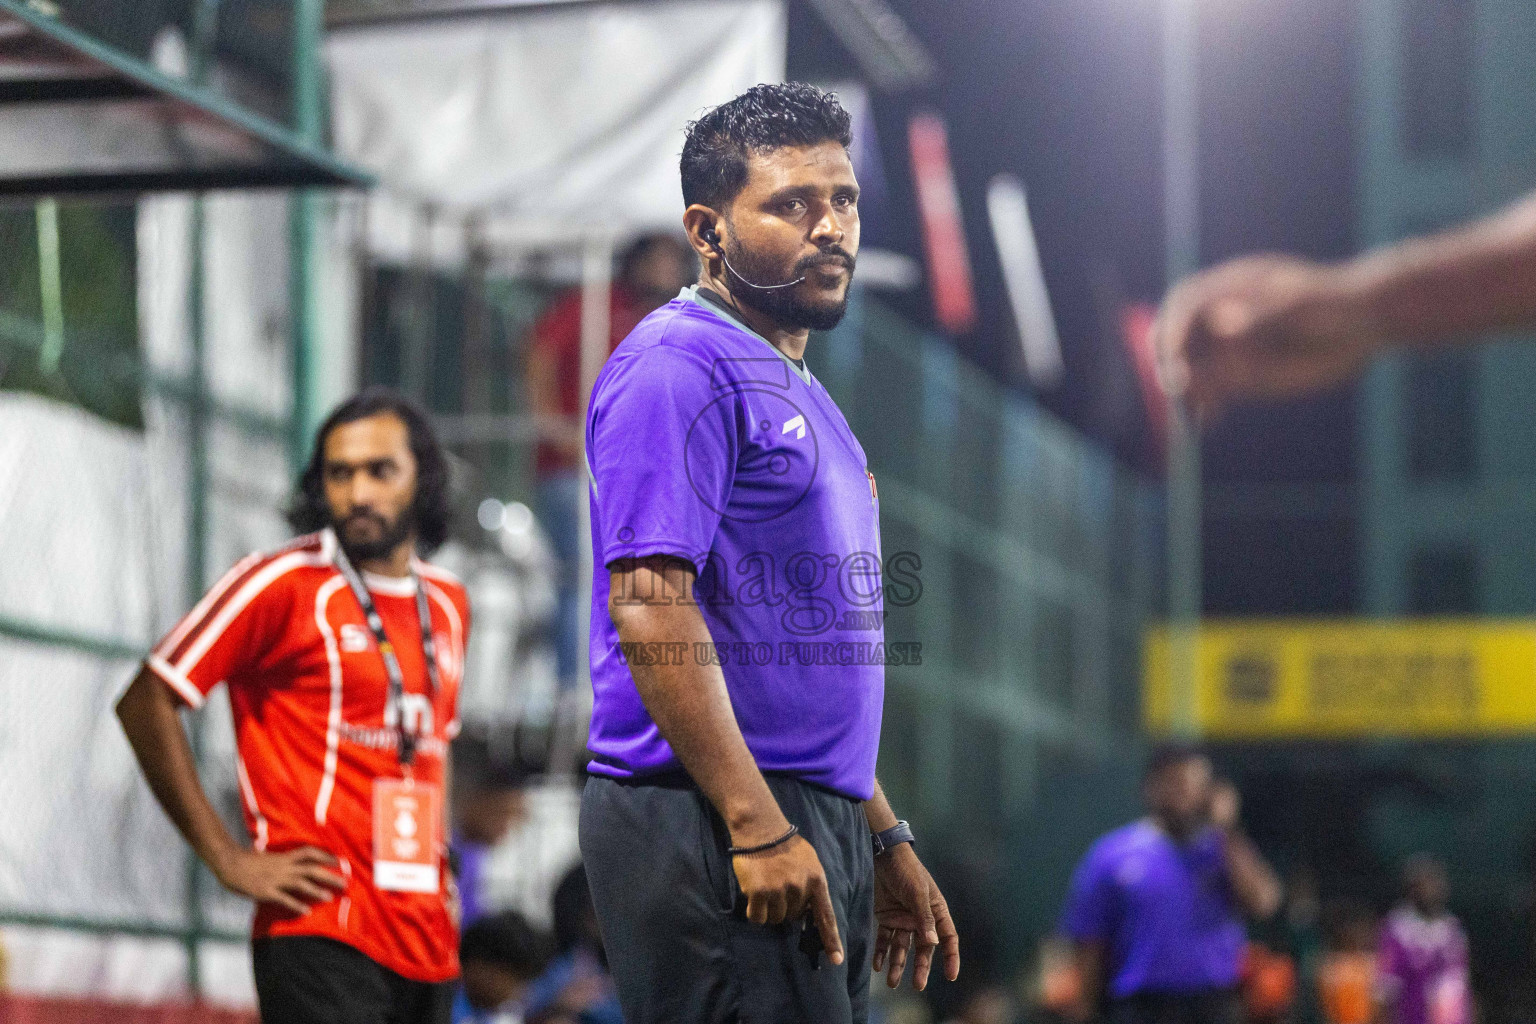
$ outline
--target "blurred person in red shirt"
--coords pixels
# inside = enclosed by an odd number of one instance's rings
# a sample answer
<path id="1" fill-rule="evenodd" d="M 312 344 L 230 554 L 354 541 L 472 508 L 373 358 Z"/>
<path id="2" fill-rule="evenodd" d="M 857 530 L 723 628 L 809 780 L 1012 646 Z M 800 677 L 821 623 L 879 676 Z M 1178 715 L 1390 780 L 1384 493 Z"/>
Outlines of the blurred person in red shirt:
<path id="1" fill-rule="evenodd" d="M 582 493 L 581 466 L 581 288 L 573 288 L 556 297 L 534 326 L 527 367 L 530 404 L 534 413 L 551 426 L 541 428 L 535 455 L 536 513 L 560 561 L 555 635 L 558 681 L 563 692 L 576 684 L 580 630 L 577 585 L 579 545 L 577 504 Z M 676 297 L 697 273 L 691 250 L 670 232 L 641 235 L 622 252 L 610 293 L 610 327 L 604 359 L 647 314 Z"/>
<path id="2" fill-rule="evenodd" d="M 1378 981 L 1376 960 L 1377 924 L 1371 912 L 1362 906 L 1346 906 L 1338 909 L 1332 916 L 1327 938 L 1327 947 L 1317 971 L 1318 1002 L 1325 1024 L 1371 1024 L 1376 1018 L 1376 1000 Z"/>
<path id="3" fill-rule="evenodd" d="M 1250 942 L 1244 952 L 1240 972 L 1240 988 L 1246 1019 L 1251 1024 L 1273 1024 L 1290 1019 L 1296 1002 L 1297 986 L 1297 972 L 1295 962 L 1288 954 L 1274 950 L 1263 942 Z"/>
<path id="4" fill-rule="evenodd" d="M 1085 1005 L 1083 979 L 1071 942 L 1062 936 L 1054 935 L 1043 941 L 1037 954 L 1038 972 L 1036 983 L 1035 1003 L 1046 1019 L 1053 1021 L 1068 1021 L 1077 1019 L 1079 1008 Z"/>

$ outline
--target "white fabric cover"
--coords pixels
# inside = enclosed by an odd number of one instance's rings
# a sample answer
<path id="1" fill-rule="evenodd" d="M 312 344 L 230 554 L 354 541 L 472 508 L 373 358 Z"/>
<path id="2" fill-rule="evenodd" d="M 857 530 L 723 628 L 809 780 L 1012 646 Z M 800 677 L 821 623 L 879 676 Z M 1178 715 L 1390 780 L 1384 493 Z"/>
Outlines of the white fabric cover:
<path id="1" fill-rule="evenodd" d="M 411 206 L 429 205 L 451 220 L 478 215 L 491 239 L 679 227 L 682 206 L 677 166 L 686 122 L 758 82 L 783 80 L 785 18 L 780 0 L 694 0 L 668 3 L 588 4 L 380 25 L 332 32 L 327 44 L 337 154 L 380 174 L 368 226 L 376 256 L 403 261 L 412 248 Z"/>
<path id="2" fill-rule="evenodd" d="M 64 404 L 27 394 L 0 393 L 0 616 L 10 620 L 144 650 L 188 607 L 188 427 L 184 408 L 149 386 L 144 393 L 145 430 L 131 431 Z M 58 918 L 185 926 L 188 851 L 148 792 L 112 711 L 115 699 L 136 668 L 136 660 L 0 636 L 0 806 L 8 808 L 0 836 L 0 911 Z M 216 401 L 272 417 L 287 414 L 285 197 L 275 193 L 211 196 L 206 205 L 207 295 L 205 338 L 210 389 Z M 8 929 L 4 937 L 13 952 L 9 982 L 18 990 L 159 999 L 185 994 L 185 970 L 176 941 L 70 935 L 50 929 Z M 212 424 L 206 433 L 209 470 L 207 573 L 215 578 L 243 554 L 287 537 L 279 509 L 289 486 L 284 441 Z M 138 229 L 138 306 L 141 347 L 152 378 L 183 378 L 190 364 L 187 279 L 191 200 L 169 195 L 140 204 Z M 241 829 L 228 706 L 220 693 L 201 714 L 206 788 L 233 829 Z M 210 926 L 237 933 L 247 926 L 249 906 L 208 884 L 203 909 Z M 247 973 L 209 968 L 205 992 L 238 1003 L 249 1002 Z"/>

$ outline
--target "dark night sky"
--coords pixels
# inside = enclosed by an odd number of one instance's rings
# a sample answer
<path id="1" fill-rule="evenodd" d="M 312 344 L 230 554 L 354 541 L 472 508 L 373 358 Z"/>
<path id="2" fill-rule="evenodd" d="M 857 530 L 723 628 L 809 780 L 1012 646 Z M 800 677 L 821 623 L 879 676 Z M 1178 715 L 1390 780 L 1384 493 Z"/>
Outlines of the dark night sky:
<path id="1" fill-rule="evenodd" d="M 914 107 L 935 106 L 947 120 L 983 318 L 977 330 L 956 341 L 963 352 L 1007 381 L 1023 381 L 985 210 L 985 185 L 996 172 L 1011 171 L 1025 182 L 1067 364 L 1066 383 L 1041 401 L 1142 469 L 1156 473 L 1132 370 L 1117 337 L 1105 326 L 1105 294 L 1153 302 L 1162 290 L 1160 0 L 889 0 L 929 47 L 942 70 L 939 83 L 921 95 L 877 97 L 877 120 L 893 194 L 881 223 L 866 225 L 866 242 L 921 253 L 906 173 L 905 119 Z M 1355 5 L 1346 0 L 1202 0 L 1200 29 L 1202 250 L 1205 261 L 1267 248 L 1327 259 L 1353 251 Z M 1225 483 L 1347 484 L 1354 478 L 1352 394 L 1336 394 L 1289 406 L 1240 410 L 1213 428 L 1206 438 L 1206 475 L 1213 491 L 1206 528 L 1207 606 L 1212 613 L 1344 612 L 1352 600 L 1353 523 L 1347 503 L 1313 520 L 1283 521 L 1252 510 L 1230 516 L 1219 493 Z M 843 59 L 804 5 L 791 7 L 791 76 L 824 78 Z M 929 320 L 926 294 L 911 296 L 907 312 Z"/>

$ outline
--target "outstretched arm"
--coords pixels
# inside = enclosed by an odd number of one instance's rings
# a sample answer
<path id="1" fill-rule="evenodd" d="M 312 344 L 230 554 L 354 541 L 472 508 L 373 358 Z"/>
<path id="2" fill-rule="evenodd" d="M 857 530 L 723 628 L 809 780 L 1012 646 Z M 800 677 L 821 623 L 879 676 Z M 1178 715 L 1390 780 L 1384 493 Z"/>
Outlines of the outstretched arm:
<path id="1" fill-rule="evenodd" d="M 1496 331 L 1536 326 L 1536 195 L 1492 217 L 1436 235 L 1401 242 L 1341 264 L 1323 265 L 1277 255 L 1246 257 L 1218 265 L 1181 283 L 1166 299 L 1156 328 L 1161 371 L 1168 390 L 1208 414 L 1235 400 L 1290 397 L 1341 382 L 1354 375 L 1373 354 L 1392 347 L 1454 344 Z"/>

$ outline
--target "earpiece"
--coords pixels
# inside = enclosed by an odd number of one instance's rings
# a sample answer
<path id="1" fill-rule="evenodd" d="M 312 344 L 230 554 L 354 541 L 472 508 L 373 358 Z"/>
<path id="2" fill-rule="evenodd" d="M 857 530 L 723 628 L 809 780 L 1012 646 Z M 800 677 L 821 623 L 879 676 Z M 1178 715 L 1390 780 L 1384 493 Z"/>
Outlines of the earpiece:
<path id="1" fill-rule="evenodd" d="M 720 238 L 716 230 L 712 228 L 706 228 L 701 233 L 701 238 L 711 245 L 724 264 L 731 275 L 749 287 L 761 291 L 771 291 L 795 286 L 806 280 L 805 274 L 781 284 L 763 285 L 750 281 L 743 277 L 732 267 L 721 246 Z"/>

